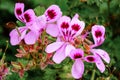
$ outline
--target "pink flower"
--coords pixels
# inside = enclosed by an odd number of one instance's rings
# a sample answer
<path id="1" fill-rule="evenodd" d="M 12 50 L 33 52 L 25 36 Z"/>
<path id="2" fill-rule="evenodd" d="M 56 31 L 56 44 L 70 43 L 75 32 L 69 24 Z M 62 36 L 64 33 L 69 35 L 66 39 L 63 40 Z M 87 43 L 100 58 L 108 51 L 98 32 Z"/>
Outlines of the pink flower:
<path id="1" fill-rule="evenodd" d="M 84 59 L 84 53 L 82 49 L 74 49 L 73 51 L 72 49 L 69 55 L 70 58 L 74 60 L 75 60 L 75 61 L 72 67 L 72 71 L 70 72 L 72 72 L 72 76 L 77 79 L 81 78 L 84 72 L 84 64 L 82 60 Z"/>
<path id="2" fill-rule="evenodd" d="M 57 20 L 60 19 L 61 15 L 62 17 L 62 12 L 59 7 L 60 6 L 55 5 L 51 5 L 45 12 L 44 14 L 46 18 L 47 23 L 46 28 L 46 32 L 50 35 L 54 37 L 57 37 L 59 33 L 59 30 L 57 24 Z M 53 31 L 54 31 L 54 32 L 53 33 Z"/>
<path id="3" fill-rule="evenodd" d="M 95 63 L 97 67 L 101 72 L 102 74 L 105 70 L 105 66 L 104 63 L 103 63 L 101 58 L 99 57 L 101 56 L 95 55 L 88 55 L 90 56 L 86 56 L 84 60 L 87 62 L 91 63 Z"/>
<path id="4" fill-rule="evenodd" d="M 95 62 L 97 67 L 101 72 L 102 74 L 105 70 L 105 66 L 103 62 L 102 63 L 102 58 L 105 62 L 109 63 L 110 62 L 110 58 L 107 52 L 101 49 L 94 49 L 94 47 L 96 47 L 100 45 L 104 42 L 105 38 L 104 39 L 105 33 L 105 28 L 104 27 L 99 25 L 96 25 L 92 27 L 92 35 L 94 40 L 94 44 L 92 45 L 91 46 L 90 52 L 94 54 L 94 56 L 88 56 L 84 59 L 88 62 Z"/>
<path id="5" fill-rule="evenodd" d="M 29 9 L 24 12 L 24 3 L 16 3 L 15 6 L 14 12 L 17 19 L 26 24 L 29 24 L 36 19 L 36 17 L 34 11 L 31 9 Z"/>
<path id="6" fill-rule="evenodd" d="M 46 25 L 46 17 L 44 15 L 37 17 L 36 16 L 33 10 L 32 9 L 28 9 L 28 10 L 24 12 L 24 4 L 22 3 L 16 3 L 15 6 L 15 10 L 14 10 L 16 18 L 22 22 L 25 23 L 26 26 L 20 27 L 19 27 L 17 31 L 17 29 L 13 29 L 10 33 L 10 43 L 13 45 L 18 45 L 21 41 L 22 40 L 24 39 L 25 43 L 28 44 L 34 44 L 39 37 L 39 36 Z"/>
<path id="7" fill-rule="evenodd" d="M 94 55 L 96 60 L 95 62 L 97 67 L 100 70 L 101 73 L 103 73 L 105 71 L 105 66 L 104 63 L 102 62 L 102 59 L 103 59 L 104 61 L 108 63 L 110 62 L 110 58 L 107 52 L 101 49 L 91 49 L 91 51 Z M 101 59 L 102 58 L 102 59 Z"/>
<path id="8" fill-rule="evenodd" d="M 59 7 L 60 6 L 54 5 L 51 6 L 46 10 L 44 14 L 47 18 L 47 22 L 50 23 L 52 23 L 58 20 L 62 15 L 62 13 Z"/>
<path id="9" fill-rule="evenodd" d="M 97 46 L 101 45 L 104 41 L 105 39 L 105 30 L 104 26 L 98 25 L 94 25 L 92 28 L 92 34 L 94 41 L 94 46 L 93 44 L 94 47 Z"/>
<path id="10" fill-rule="evenodd" d="M 72 20 L 68 17 L 66 16 L 64 16 L 60 18 L 57 22 L 57 23 L 59 30 L 60 33 L 56 42 L 52 43 L 47 46 L 45 51 L 48 53 L 52 53 L 52 52 L 56 51 L 56 52 L 53 57 L 53 61 L 57 63 L 60 63 L 68 56 L 72 49 L 75 49 L 74 45 L 73 47 L 74 42 L 74 38 L 79 35 L 80 35 L 80 34 L 84 28 L 85 25 L 83 21 L 79 21 L 78 17 L 73 17 Z"/>

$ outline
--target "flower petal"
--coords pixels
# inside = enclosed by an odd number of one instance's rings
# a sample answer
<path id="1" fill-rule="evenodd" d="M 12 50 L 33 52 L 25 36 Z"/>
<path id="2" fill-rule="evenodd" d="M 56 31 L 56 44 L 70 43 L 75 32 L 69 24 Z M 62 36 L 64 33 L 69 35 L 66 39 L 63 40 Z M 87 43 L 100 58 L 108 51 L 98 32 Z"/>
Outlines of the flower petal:
<path id="1" fill-rule="evenodd" d="M 15 6 L 14 12 L 17 19 L 23 22 L 24 22 L 24 21 L 21 15 L 23 14 L 24 8 L 24 3 L 16 3 Z"/>
<path id="2" fill-rule="evenodd" d="M 72 32 L 72 34 L 76 34 L 72 37 L 75 37 L 79 35 L 80 35 L 83 30 L 85 26 L 85 23 L 84 22 L 79 20 L 78 18 L 74 17 L 71 22 L 70 24 Z"/>
<path id="3" fill-rule="evenodd" d="M 29 29 L 36 32 L 36 31 L 40 31 L 40 32 L 44 30 L 46 26 L 46 18 L 43 14 L 42 16 L 37 17 L 35 21 L 33 22 L 31 26 L 28 26 Z"/>
<path id="4" fill-rule="evenodd" d="M 72 67 L 72 76 L 76 79 L 77 79 L 81 78 L 84 72 L 84 65 L 81 59 L 76 59 Z"/>
<path id="5" fill-rule="evenodd" d="M 47 33 L 54 37 L 57 37 L 59 33 L 59 30 L 57 25 L 55 24 L 48 24 L 46 30 Z"/>
<path id="6" fill-rule="evenodd" d="M 96 62 L 95 62 L 97 67 L 100 71 L 102 74 L 105 70 L 105 66 L 101 59 L 98 55 L 95 56 L 97 57 L 96 60 L 97 58 Z"/>
<path id="7" fill-rule="evenodd" d="M 24 20 L 24 22 L 28 25 L 32 23 L 34 23 L 32 22 L 36 20 L 36 16 L 33 10 L 32 9 L 28 9 L 28 10 L 24 12 L 22 16 L 23 16 Z"/>
<path id="8" fill-rule="evenodd" d="M 18 35 L 18 33 L 14 31 L 12 31 L 10 32 L 10 43 L 11 43 L 11 45 L 18 45 L 20 42 L 21 40 L 20 36 Z M 14 34 L 14 35 L 11 35 L 11 34 Z M 15 33 L 15 34 L 14 33 Z"/>
<path id="9" fill-rule="evenodd" d="M 95 54 L 99 55 L 102 59 L 108 63 L 110 62 L 110 58 L 107 52 L 101 49 L 94 49 L 91 51 Z"/>
<path id="10" fill-rule="evenodd" d="M 26 27 L 19 27 L 17 32 L 17 29 L 13 29 L 10 33 L 10 43 L 13 45 L 18 45 L 23 38 L 25 37 L 27 29 Z M 18 33 L 18 31 L 19 31 L 19 32 Z M 20 34 L 19 35 L 19 33 L 20 33 Z"/>
<path id="11" fill-rule="evenodd" d="M 59 49 L 57 50 L 53 57 L 53 61 L 58 64 L 60 63 L 66 58 L 65 53 L 65 49 L 66 45 L 64 45 Z"/>
<path id="12" fill-rule="evenodd" d="M 42 16 L 37 17 L 37 25 L 38 25 L 40 29 L 45 29 L 46 27 L 46 22 L 47 24 L 45 15 L 40 15 Z"/>
<path id="13" fill-rule="evenodd" d="M 67 44 L 66 48 L 65 49 L 65 55 L 68 56 L 69 56 L 69 55 L 73 49 L 74 51 L 75 49 L 76 48 L 72 45 L 71 44 Z"/>
<path id="14" fill-rule="evenodd" d="M 56 41 L 59 42 L 61 42 L 62 41 L 60 33 L 57 37 Z"/>
<path id="15" fill-rule="evenodd" d="M 79 18 L 79 14 L 76 13 L 73 17 L 74 18 Z"/>
<path id="16" fill-rule="evenodd" d="M 26 44 L 29 44 L 30 45 L 35 43 L 38 38 L 38 37 L 35 32 L 31 31 L 27 33 L 24 39 Z"/>
<path id="17" fill-rule="evenodd" d="M 64 43 L 65 42 L 55 42 L 50 44 L 46 47 L 45 51 L 48 53 L 51 53 L 59 49 Z"/>
<path id="18" fill-rule="evenodd" d="M 102 44 L 104 42 L 105 38 L 105 30 L 104 26 L 98 25 L 94 25 L 92 28 L 92 34 L 94 41 L 95 45 L 98 46 Z"/>
<path id="19" fill-rule="evenodd" d="M 59 7 L 60 6 L 54 5 L 50 6 L 45 12 L 46 13 L 44 13 L 47 18 L 47 22 L 49 23 L 57 21 L 62 15 L 62 13 Z"/>
<path id="20" fill-rule="evenodd" d="M 74 59 L 83 58 L 84 54 L 83 50 L 81 49 L 75 49 L 71 50 L 71 51 L 69 55 L 71 59 Z"/>
<path id="21" fill-rule="evenodd" d="M 65 36 L 66 32 L 69 30 L 70 26 L 70 21 L 71 21 L 70 17 L 64 16 L 62 16 L 57 22 L 58 27 L 61 35 L 64 36 Z"/>
<path id="22" fill-rule="evenodd" d="M 28 29 L 26 26 L 25 27 L 19 28 L 18 27 L 19 32 L 20 30 L 21 36 L 20 36 L 22 40 L 25 36 Z"/>

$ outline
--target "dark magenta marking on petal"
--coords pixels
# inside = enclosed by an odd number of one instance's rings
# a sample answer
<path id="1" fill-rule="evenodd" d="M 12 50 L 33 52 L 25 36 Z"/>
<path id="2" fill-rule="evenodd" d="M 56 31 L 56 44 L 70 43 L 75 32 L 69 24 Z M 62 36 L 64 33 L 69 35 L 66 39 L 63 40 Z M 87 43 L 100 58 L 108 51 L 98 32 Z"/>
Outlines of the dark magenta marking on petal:
<path id="1" fill-rule="evenodd" d="M 102 32 L 98 30 L 96 32 L 95 30 L 95 35 L 97 38 L 102 36 Z"/>
<path id="2" fill-rule="evenodd" d="M 76 33 L 73 33 L 71 36 L 73 37 Z"/>
<path id="3" fill-rule="evenodd" d="M 21 8 L 20 8 L 16 9 L 16 11 L 17 15 L 21 15 L 22 13 Z"/>
<path id="4" fill-rule="evenodd" d="M 66 36 L 68 36 L 68 31 L 66 31 Z"/>
<path id="5" fill-rule="evenodd" d="M 66 29 L 69 28 L 69 24 L 65 22 L 64 21 L 61 25 L 61 28 L 65 29 L 66 27 Z"/>
<path id="6" fill-rule="evenodd" d="M 74 24 L 73 26 L 72 24 L 72 29 L 76 31 L 77 31 L 81 28 L 78 24 Z"/>
<path id="7" fill-rule="evenodd" d="M 87 61 L 88 59 L 91 63 L 92 62 L 95 60 L 94 57 L 87 57 Z"/>
<path id="8" fill-rule="evenodd" d="M 63 30 L 62 32 L 65 37 L 65 32 Z"/>
<path id="9" fill-rule="evenodd" d="M 77 52 L 74 56 L 74 59 L 81 58 L 83 58 L 81 57 L 83 56 L 78 53 Z"/>
<path id="10" fill-rule="evenodd" d="M 71 31 L 69 31 L 69 35 L 71 35 Z"/>
<path id="11" fill-rule="evenodd" d="M 48 10 L 47 13 L 50 19 L 52 19 L 56 16 L 56 12 L 53 10 Z"/>
<path id="12" fill-rule="evenodd" d="M 28 22 L 32 21 L 31 20 L 31 19 L 30 15 L 26 13 L 25 15 L 24 13 L 25 20 Z"/>

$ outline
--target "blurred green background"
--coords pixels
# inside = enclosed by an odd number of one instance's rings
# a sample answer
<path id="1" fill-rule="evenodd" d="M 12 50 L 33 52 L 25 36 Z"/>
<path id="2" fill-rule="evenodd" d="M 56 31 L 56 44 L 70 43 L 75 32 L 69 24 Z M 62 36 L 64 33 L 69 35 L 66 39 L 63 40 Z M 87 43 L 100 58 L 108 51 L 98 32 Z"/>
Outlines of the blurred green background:
<path id="1" fill-rule="evenodd" d="M 108 66 L 108 70 L 106 67 L 106 71 L 102 74 L 97 70 L 96 71 L 95 80 L 120 80 L 120 0 L 0 0 L 0 51 L 2 48 L 2 51 L 0 53 L 0 57 L 1 57 L 5 48 L 6 44 L 6 40 L 10 41 L 9 40 L 9 33 L 14 27 L 16 23 L 16 19 L 17 20 L 14 14 L 14 6 L 16 2 L 24 2 L 25 4 L 25 9 L 29 9 L 30 8 L 34 9 L 39 6 L 41 6 L 45 8 L 45 9 L 50 6 L 50 5 L 55 4 L 59 5 L 63 13 L 63 15 L 67 15 L 72 17 L 75 13 L 78 13 L 80 15 L 80 19 L 86 22 L 86 27 L 89 29 L 92 25 L 96 24 L 100 24 L 105 26 L 106 30 L 106 39 L 103 45 L 99 47 L 105 50 L 109 53 L 111 60 L 110 64 Z M 59 65 L 49 66 L 44 70 L 43 71 L 38 69 L 29 71 L 26 72 L 24 77 L 23 78 L 19 78 L 19 76 L 15 73 L 11 73 L 11 74 L 7 76 L 6 80 L 75 80 L 71 77 L 69 77 L 70 70 L 71 64 L 73 63 L 68 63 L 69 59 L 66 59 L 63 63 Z M 17 46 L 11 46 L 10 43 L 7 51 L 6 54 L 6 63 L 7 61 L 9 66 L 10 64 L 11 61 L 15 61 L 18 59 L 13 55 L 15 55 Z M 93 67 L 89 67 L 92 65 L 84 63 L 86 64 L 86 69 L 90 69 L 89 70 L 85 70 L 85 72 L 83 76 L 83 80 L 90 80 L 91 74 Z M 64 64 L 69 64 L 70 66 L 66 65 Z M 42 10 L 37 10 L 40 11 Z"/>

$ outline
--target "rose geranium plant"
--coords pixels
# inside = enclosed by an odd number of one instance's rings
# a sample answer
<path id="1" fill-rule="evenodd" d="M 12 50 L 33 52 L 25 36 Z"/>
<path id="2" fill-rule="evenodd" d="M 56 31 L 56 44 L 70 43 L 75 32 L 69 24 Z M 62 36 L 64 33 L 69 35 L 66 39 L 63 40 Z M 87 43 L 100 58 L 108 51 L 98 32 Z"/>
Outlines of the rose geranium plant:
<path id="1" fill-rule="evenodd" d="M 27 61 L 25 65 L 22 64 L 24 63 L 16 62 L 11 62 L 12 66 L 13 66 L 12 71 L 15 72 L 19 73 L 19 77 L 23 77 L 25 71 L 31 70 L 31 69 L 40 67 L 42 70 L 46 68 L 48 64 L 49 65 L 60 64 L 64 59 L 69 58 L 73 63 L 72 67 L 71 68 L 71 73 L 73 77 L 73 78 L 78 79 L 82 78 L 83 74 L 84 76 L 85 64 L 83 63 L 88 63 L 95 64 L 96 66 L 100 71 L 102 74 L 105 70 L 105 65 L 103 61 L 103 59 L 106 63 L 110 63 L 110 58 L 107 52 L 101 49 L 97 49 L 98 46 L 102 45 L 105 39 L 105 27 L 97 24 L 92 26 L 91 31 L 89 31 L 85 30 L 85 22 L 80 20 L 78 15 L 77 13 L 72 17 L 65 15 L 63 15 L 61 10 L 58 5 L 52 5 L 46 9 L 42 15 L 37 16 L 34 10 L 33 9 L 29 9 L 24 11 L 25 6 L 24 3 L 15 3 L 14 13 L 16 17 L 20 22 L 24 24 L 24 26 L 18 26 L 10 32 L 10 42 L 12 46 L 18 45 L 19 47 L 17 50 L 18 53 L 14 56 L 21 59 L 26 59 Z M 6 74 L 8 71 L 5 66 L 2 66 L 6 69 L 2 72 Z M 90 39 L 91 34 L 93 39 Z"/>

